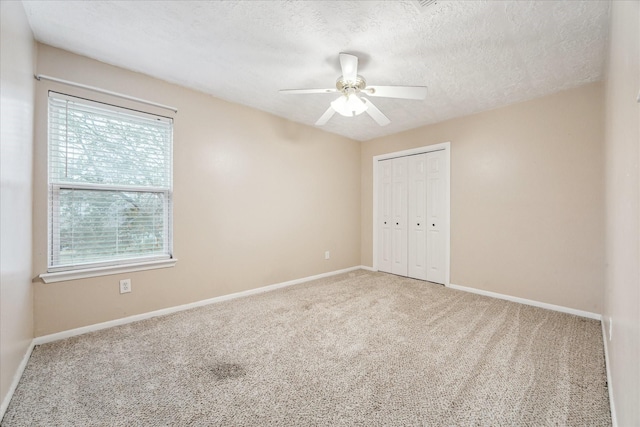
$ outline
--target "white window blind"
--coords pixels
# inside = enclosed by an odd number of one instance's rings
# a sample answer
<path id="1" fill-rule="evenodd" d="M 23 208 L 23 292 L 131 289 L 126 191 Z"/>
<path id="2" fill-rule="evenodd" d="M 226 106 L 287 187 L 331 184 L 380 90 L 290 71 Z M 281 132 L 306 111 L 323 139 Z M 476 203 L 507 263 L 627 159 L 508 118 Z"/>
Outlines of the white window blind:
<path id="1" fill-rule="evenodd" d="M 49 272 L 141 262 L 147 260 L 172 258 L 172 146 L 173 124 L 171 119 L 49 92 Z"/>

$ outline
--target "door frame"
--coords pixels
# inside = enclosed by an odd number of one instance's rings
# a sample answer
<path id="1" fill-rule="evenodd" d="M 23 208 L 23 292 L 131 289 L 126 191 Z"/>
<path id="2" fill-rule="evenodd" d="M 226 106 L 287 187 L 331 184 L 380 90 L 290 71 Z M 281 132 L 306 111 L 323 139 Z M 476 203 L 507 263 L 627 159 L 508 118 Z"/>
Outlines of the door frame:
<path id="1" fill-rule="evenodd" d="M 445 281 L 444 285 L 448 287 L 450 284 L 450 202 L 451 180 L 450 166 L 451 162 L 451 146 L 450 141 L 396 152 L 378 155 L 373 157 L 373 261 L 372 263 L 374 271 L 378 271 L 378 193 L 378 161 L 443 150 L 445 153 L 445 170 L 444 174 L 446 178 L 445 193 L 445 201 L 444 205 L 445 209 L 444 216 L 445 223 L 444 227 L 445 245 Z"/>

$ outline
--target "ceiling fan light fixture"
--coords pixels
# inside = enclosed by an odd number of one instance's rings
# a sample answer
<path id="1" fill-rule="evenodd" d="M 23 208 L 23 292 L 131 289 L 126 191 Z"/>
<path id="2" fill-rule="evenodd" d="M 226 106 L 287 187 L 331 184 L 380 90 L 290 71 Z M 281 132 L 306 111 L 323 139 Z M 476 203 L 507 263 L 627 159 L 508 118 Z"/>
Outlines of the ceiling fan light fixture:
<path id="1" fill-rule="evenodd" d="M 342 115 L 348 117 L 352 117 L 361 114 L 367 110 L 368 105 L 364 103 L 361 99 L 354 94 L 349 95 L 343 95 L 338 98 L 331 103 L 331 107 L 337 112 Z"/>

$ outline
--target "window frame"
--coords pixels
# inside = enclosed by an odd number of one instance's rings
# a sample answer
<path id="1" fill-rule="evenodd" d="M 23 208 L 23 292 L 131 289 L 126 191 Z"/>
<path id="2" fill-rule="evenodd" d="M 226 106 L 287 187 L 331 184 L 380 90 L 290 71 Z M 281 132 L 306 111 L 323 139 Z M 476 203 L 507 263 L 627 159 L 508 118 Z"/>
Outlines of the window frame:
<path id="1" fill-rule="evenodd" d="M 177 261 L 173 251 L 173 146 L 174 122 L 172 117 L 163 116 L 142 111 L 49 90 L 47 98 L 47 199 L 48 210 L 47 217 L 47 272 L 38 276 L 46 283 L 128 272 L 162 268 L 173 267 Z M 169 165 L 168 170 L 168 186 L 143 186 L 83 183 L 76 182 L 68 183 L 52 182 L 52 175 L 51 152 L 52 146 L 50 122 L 51 118 L 51 97 L 60 100 L 66 100 L 91 107 L 95 107 L 113 112 L 142 117 L 147 119 L 160 120 L 170 124 L 171 128 L 168 146 Z M 60 196 L 61 190 L 77 190 L 127 192 L 138 192 L 154 194 L 161 194 L 164 200 L 165 210 L 163 216 L 163 246 L 165 253 L 146 256 L 144 255 L 99 261 L 80 262 L 69 265 L 54 264 L 54 259 L 58 260 L 61 224 L 59 218 Z"/>

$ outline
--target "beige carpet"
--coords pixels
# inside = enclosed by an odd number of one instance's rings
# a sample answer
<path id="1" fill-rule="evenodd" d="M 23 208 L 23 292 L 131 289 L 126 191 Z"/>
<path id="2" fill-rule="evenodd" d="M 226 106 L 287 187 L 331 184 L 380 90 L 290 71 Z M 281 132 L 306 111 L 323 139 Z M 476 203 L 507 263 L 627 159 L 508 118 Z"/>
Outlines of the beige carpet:
<path id="1" fill-rule="evenodd" d="M 1 425 L 6 426 L 269 426 L 356 425 L 365 426 L 588 426 L 611 425 L 600 322 L 448 289 L 441 286 L 380 273 L 359 271 L 55 342 L 36 347 Z"/>

